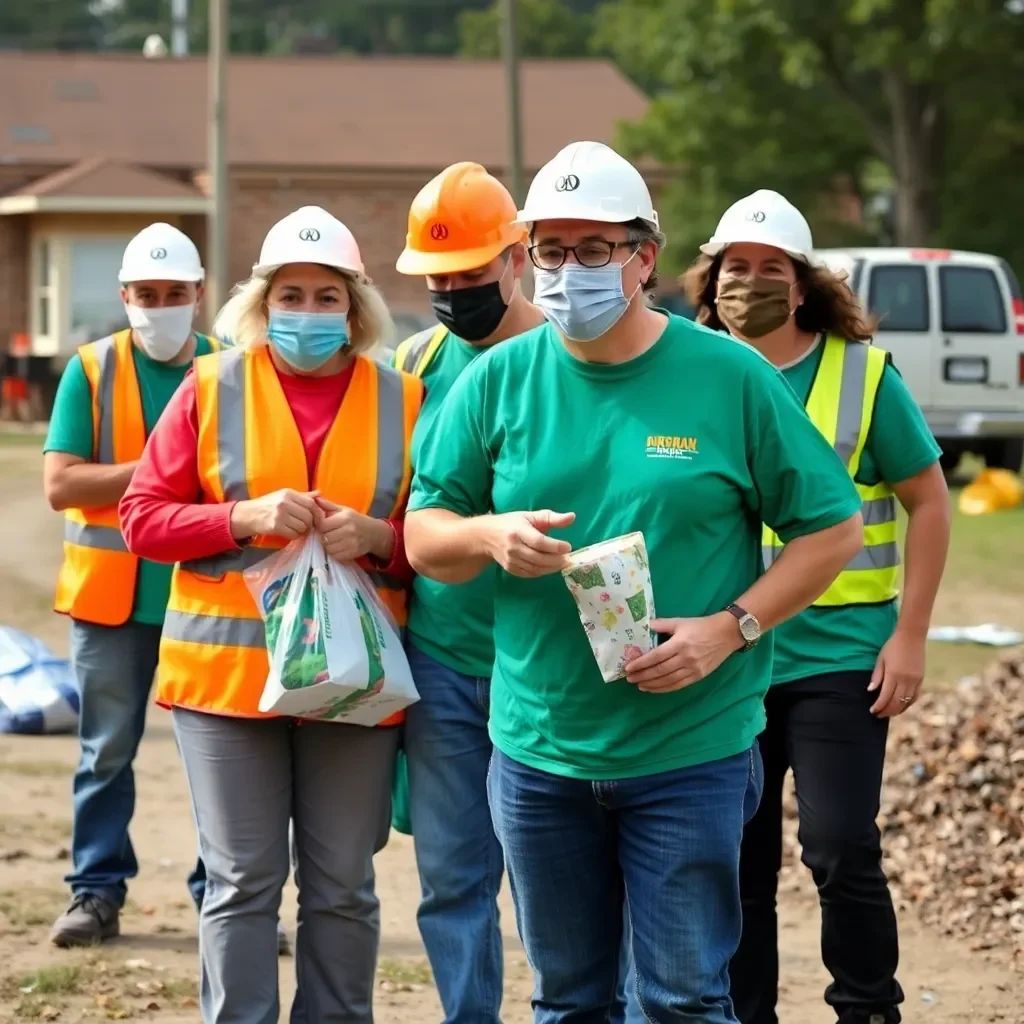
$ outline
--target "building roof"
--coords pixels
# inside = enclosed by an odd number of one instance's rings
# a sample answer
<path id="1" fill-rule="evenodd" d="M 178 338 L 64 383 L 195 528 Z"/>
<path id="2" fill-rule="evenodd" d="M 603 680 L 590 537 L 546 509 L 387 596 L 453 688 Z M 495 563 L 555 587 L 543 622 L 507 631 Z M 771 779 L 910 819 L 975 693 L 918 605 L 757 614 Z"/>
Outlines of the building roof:
<path id="1" fill-rule="evenodd" d="M 205 212 L 207 200 L 194 186 L 155 171 L 102 158 L 89 158 L 38 179 L 0 198 L 0 215 L 34 212 Z"/>
<path id="2" fill-rule="evenodd" d="M 233 57 L 228 68 L 228 159 L 233 166 L 419 170 L 439 168 L 457 160 L 476 160 L 497 171 L 506 164 L 505 74 L 500 62 L 434 58 L 380 58 L 304 56 L 300 58 Z M 96 158 L 152 167 L 203 168 L 207 149 L 207 67 L 205 57 L 147 59 L 138 55 L 5 53 L 0 61 L 0 95 L 19 99 L 0 105 L 0 162 L 66 164 Z M 648 106 L 647 98 L 607 60 L 524 61 L 519 72 L 525 168 L 537 169 L 568 142 L 585 139 L 612 143 L 618 122 L 640 118 Z"/>

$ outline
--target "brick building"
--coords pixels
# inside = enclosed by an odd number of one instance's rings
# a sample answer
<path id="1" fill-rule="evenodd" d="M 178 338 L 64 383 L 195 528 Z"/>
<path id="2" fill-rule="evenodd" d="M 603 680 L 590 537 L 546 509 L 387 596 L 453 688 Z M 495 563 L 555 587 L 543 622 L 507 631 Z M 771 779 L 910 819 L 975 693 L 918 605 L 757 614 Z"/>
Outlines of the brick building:
<path id="1" fill-rule="evenodd" d="M 123 323 L 115 278 L 123 245 L 136 230 L 158 219 L 177 224 L 205 250 L 207 115 L 207 71 L 205 58 L 155 59 L 116 54 L 7 54 L 0 64 L 0 192 L 0 351 L 13 333 L 28 332 L 36 357 L 64 357 L 78 344 Z M 505 171 L 506 139 L 503 72 L 499 62 L 408 58 L 232 58 L 228 75 L 228 153 L 230 169 L 230 281 L 246 277 L 266 231 L 277 218 L 306 203 L 324 206 L 348 224 L 360 243 L 368 272 L 383 291 L 401 327 L 411 325 L 428 310 L 421 283 L 396 274 L 393 265 L 404 242 L 406 211 L 420 185 L 455 160 L 477 160 L 499 175 Z M 525 173 L 528 177 L 563 145 L 578 138 L 612 142 L 618 122 L 640 118 L 648 104 L 644 96 L 608 62 L 583 60 L 524 62 L 521 73 Z"/>

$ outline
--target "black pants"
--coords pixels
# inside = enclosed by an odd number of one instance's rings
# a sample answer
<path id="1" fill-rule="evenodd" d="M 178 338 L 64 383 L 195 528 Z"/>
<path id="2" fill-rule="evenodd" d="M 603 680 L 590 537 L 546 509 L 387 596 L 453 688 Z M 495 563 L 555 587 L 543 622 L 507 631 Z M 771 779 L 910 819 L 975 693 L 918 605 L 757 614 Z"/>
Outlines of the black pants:
<path id="1" fill-rule="evenodd" d="M 878 813 L 888 723 L 869 714 L 875 695 L 866 692 L 871 673 L 858 671 L 816 676 L 772 687 L 766 699 L 767 726 L 759 741 L 764 767 L 764 790 L 760 807 L 744 832 L 740 868 L 743 915 L 742 942 L 729 967 L 736 1013 L 741 1024 L 775 1024 L 779 969 L 776 894 L 782 855 L 782 787 L 788 769 L 794 772 L 803 860 L 818 887 L 822 915 L 822 958 L 833 979 L 824 996 L 842 1024 L 888 1024 L 899 1021 L 903 992 L 894 977 L 898 960 L 897 924 L 887 882 L 881 867 L 880 833 L 875 822 Z"/>

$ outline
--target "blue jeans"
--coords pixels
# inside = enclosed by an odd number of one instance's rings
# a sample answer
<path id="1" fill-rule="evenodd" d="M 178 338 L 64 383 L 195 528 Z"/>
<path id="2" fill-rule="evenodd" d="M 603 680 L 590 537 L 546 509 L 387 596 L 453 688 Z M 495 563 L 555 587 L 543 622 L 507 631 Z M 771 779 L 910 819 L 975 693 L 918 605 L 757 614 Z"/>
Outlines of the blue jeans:
<path id="1" fill-rule="evenodd" d="M 410 813 L 422 892 L 418 922 L 444 1010 L 444 1024 L 498 1024 L 503 983 L 502 942 L 497 901 L 503 874 L 503 854 L 493 827 L 487 799 L 487 775 L 493 749 L 487 730 L 490 679 L 466 676 L 443 665 L 412 646 L 407 651 L 420 699 L 407 710 L 404 742 L 408 765 Z M 635 1007 L 623 1018 L 621 985 L 612 1022 L 644 1020 Z M 629 968 L 628 958 L 619 971 L 623 980 Z M 628 957 L 628 943 L 622 949 Z"/>
<path id="2" fill-rule="evenodd" d="M 738 869 L 742 828 L 757 808 L 763 780 L 757 745 L 746 752 L 717 761 L 645 777 L 595 782 L 559 777 L 524 765 L 495 750 L 488 782 L 495 828 L 503 844 L 521 935 L 537 981 L 533 1001 L 536 1024 L 606 1024 L 614 1000 L 623 920 L 623 894 L 628 902 L 635 974 L 631 982 L 645 1020 L 661 1024 L 736 1024 L 729 989 L 728 965 L 740 941 L 741 917 Z"/>
<path id="3" fill-rule="evenodd" d="M 73 784 L 72 872 L 65 879 L 74 894 L 89 893 L 123 908 L 127 890 L 126 881 L 138 874 L 138 864 L 128 832 L 135 805 L 135 784 L 133 763 L 145 726 L 146 712 L 157 664 L 161 627 L 131 622 L 114 628 L 72 620 L 69 651 L 80 694 L 80 760 Z M 200 860 L 187 882 L 196 905 L 201 901 L 206 873 Z"/>

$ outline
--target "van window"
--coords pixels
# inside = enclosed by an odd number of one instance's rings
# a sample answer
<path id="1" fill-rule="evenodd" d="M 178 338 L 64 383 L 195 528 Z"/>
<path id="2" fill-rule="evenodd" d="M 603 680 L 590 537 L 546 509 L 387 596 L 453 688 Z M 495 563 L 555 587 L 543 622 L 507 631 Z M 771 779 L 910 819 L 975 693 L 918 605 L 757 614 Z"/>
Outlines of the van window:
<path id="1" fill-rule="evenodd" d="M 982 333 L 1007 333 L 1005 302 L 995 275 L 992 270 L 982 267 L 942 267 L 939 271 L 942 319 L 942 329 L 947 332 Z"/>
<path id="2" fill-rule="evenodd" d="M 879 317 L 879 331 L 926 332 L 929 328 L 929 309 L 927 276 L 925 267 L 910 265 L 883 265 L 872 267 L 868 303 L 870 313 Z"/>

